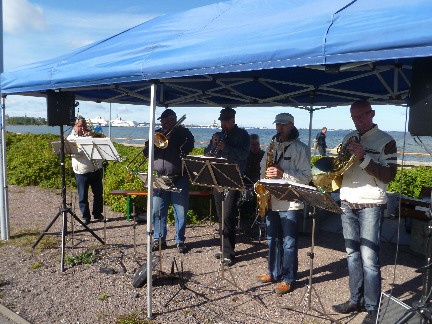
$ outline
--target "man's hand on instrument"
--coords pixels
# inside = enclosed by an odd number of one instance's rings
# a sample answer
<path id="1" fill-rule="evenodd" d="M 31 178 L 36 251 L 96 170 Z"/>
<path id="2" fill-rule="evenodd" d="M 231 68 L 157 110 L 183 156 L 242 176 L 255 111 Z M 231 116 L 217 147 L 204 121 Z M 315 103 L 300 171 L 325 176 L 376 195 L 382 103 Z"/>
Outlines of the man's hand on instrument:
<path id="1" fill-rule="evenodd" d="M 283 176 L 283 170 L 279 167 L 281 166 L 275 166 L 267 168 L 265 176 L 269 179 L 281 179 Z"/>
<path id="2" fill-rule="evenodd" d="M 365 153 L 364 148 L 362 145 L 362 144 L 355 142 L 351 142 L 348 147 L 349 152 L 354 155 L 359 159 L 364 159 Z"/>

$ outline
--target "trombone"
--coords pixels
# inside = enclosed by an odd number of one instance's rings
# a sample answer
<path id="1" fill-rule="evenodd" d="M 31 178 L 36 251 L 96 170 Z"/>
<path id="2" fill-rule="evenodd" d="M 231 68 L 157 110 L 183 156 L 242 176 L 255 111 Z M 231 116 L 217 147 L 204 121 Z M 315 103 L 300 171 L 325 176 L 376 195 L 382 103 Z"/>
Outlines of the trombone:
<path id="1" fill-rule="evenodd" d="M 155 146 L 156 146 L 161 149 L 165 149 L 168 147 L 169 141 L 169 137 L 172 131 L 176 128 L 186 119 L 186 115 L 183 115 L 171 129 L 165 134 L 161 132 L 157 132 L 155 133 L 154 142 Z"/>

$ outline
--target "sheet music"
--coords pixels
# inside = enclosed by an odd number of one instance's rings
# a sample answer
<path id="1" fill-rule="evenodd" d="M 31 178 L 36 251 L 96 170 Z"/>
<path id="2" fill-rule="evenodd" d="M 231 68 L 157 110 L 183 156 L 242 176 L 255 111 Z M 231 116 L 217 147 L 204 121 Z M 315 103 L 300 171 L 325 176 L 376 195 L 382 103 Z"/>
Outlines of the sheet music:
<path id="1" fill-rule="evenodd" d="M 77 154 L 78 152 L 78 148 L 75 142 L 67 141 L 69 140 L 64 140 L 64 153 L 67 154 Z M 59 154 L 61 149 L 61 141 L 54 141 L 56 142 L 52 142 L 51 144 L 55 153 L 55 154 Z"/>
<path id="2" fill-rule="evenodd" d="M 286 179 L 260 179 L 259 181 L 263 184 L 278 184 L 291 185 L 302 188 L 314 191 L 319 191 L 315 187 L 303 184 L 290 181 Z"/>
<path id="3" fill-rule="evenodd" d="M 76 138 L 76 142 L 82 149 L 89 159 L 94 160 L 105 160 L 122 161 L 122 159 L 119 155 L 113 144 L 109 138 L 103 138 L 81 137 Z"/>
<path id="4" fill-rule="evenodd" d="M 176 188 L 174 184 L 171 179 L 167 176 L 154 176 L 153 179 L 153 188 L 176 192 L 181 192 L 181 189 Z M 146 187 L 148 183 L 148 173 L 138 172 L 137 175 L 139 179 L 143 182 Z"/>

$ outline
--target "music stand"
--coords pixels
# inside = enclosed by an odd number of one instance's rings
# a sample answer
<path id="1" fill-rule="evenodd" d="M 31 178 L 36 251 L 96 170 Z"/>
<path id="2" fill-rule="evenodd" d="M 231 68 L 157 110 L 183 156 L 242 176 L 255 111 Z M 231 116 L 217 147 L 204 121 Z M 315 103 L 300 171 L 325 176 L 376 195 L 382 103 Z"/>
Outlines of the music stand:
<path id="1" fill-rule="evenodd" d="M 110 139 L 108 138 L 77 137 L 75 142 L 80 146 L 82 150 L 89 160 L 94 161 L 100 160 L 121 162 L 122 160 Z M 107 218 L 103 210 L 104 218 L 104 239 L 106 242 L 106 228 Z M 102 168 L 102 193 L 104 197 L 104 168 Z M 105 204 L 103 204 L 103 208 L 104 209 Z"/>
<path id="2" fill-rule="evenodd" d="M 261 179 L 260 183 L 269 191 L 271 195 L 280 200 L 292 201 L 296 200 L 313 207 L 312 218 L 311 248 L 308 254 L 310 261 L 309 281 L 305 291 L 302 296 L 300 303 L 307 296 L 307 311 L 302 310 L 302 314 L 307 314 L 308 311 L 313 310 L 319 314 L 324 316 L 332 322 L 336 321 L 326 313 L 323 305 L 317 293 L 312 284 L 313 270 L 314 248 L 315 244 L 314 238 L 315 236 L 315 208 L 320 208 L 340 215 L 343 213 L 341 209 L 331 197 L 329 194 L 319 191 L 314 187 L 296 183 L 283 179 Z M 322 310 L 311 307 L 311 298 L 314 291 Z M 289 308 L 287 309 L 298 311 L 296 308 Z"/>
<path id="3" fill-rule="evenodd" d="M 221 255 L 216 282 L 216 285 L 224 280 L 243 292 L 244 291 L 237 284 L 233 275 L 229 267 L 228 268 L 232 281 L 226 278 L 225 277 L 225 268 L 227 265 L 224 256 L 224 196 L 223 191 L 228 190 L 235 190 L 244 191 L 245 189 L 242 177 L 239 168 L 237 164 L 229 163 L 225 159 L 203 156 L 192 156 L 188 155 L 183 160 L 183 174 L 185 170 L 192 184 L 209 187 L 211 187 L 222 193 L 222 201 L 221 238 Z"/>
<path id="4" fill-rule="evenodd" d="M 61 183 L 62 189 L 61 193 L 62 199 L 62 204 L 58 212 L 54 217 L 49 224 L 36 241 L 32 246 L 33 250 L 37 246 L 40 241 L 48 231 L 55 222 L 60 215 L 62 215 L 62 231 L 61 235 L 62 239 L 61 250 L 61 272 L 64 272 L 65 238 L 67 234 L 67 214 L 69 214 L 88 231 L 100 242 L 104 245 L 106 243 L 84 223 L 81 220 L 71 209 L 70 207 L 67 207 L 66 198 L 65 164 L 65 153 L 70 154 L 74 154 L 78 152 L 76 145 L 72 142 L 66 141 L 63 136 L 63 125 L 60 125 L 60 136 L 61 140 L 59 146 L 59 142 L 53 142 L 52 145 L 55 153 L 60 154 L 61 176 Z"/>

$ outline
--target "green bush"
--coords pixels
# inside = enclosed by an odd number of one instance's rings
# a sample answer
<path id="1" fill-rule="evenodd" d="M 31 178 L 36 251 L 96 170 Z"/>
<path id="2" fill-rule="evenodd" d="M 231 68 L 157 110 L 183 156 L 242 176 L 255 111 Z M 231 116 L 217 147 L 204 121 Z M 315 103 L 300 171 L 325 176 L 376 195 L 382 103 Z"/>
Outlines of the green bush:
<path id="1" fill-rule="evenodd" d="M 61 188 L 61 170 L 59 157 L 53 153 L 51 142 L 59 140 L 59 136 L 48 134 L 25 134 L 7 133 L 6 141 L 7 151 L 7 169 L 8 183 L 12 185 L 25 186 L 40 186 L 46 188 Z M 104 174 L 104 192 L 105 202 L 114 211 L 126 213 L 126 197 L 109 195 L 112 190 L 144 190 L 143 184 L 134 172 L 145 172 L 147 168 L 147 162 L 142 153 L 142 148 L 126 146 L 121 144 L 113 143 L 124 162 L 109 162 Z M 388 190 L 394 192 L 401 191 L 402 195 L 419 199 L 421 187 L 426 186 L 432 186 L 432 168 L 423 166 L 410 169 L 399 170 L 395 179 L 388 186 Z M 209 199 L 195 197 L 190 200 L 190 206 L 188 214 L 188 220 L 191 224 L 209 215 Z M 70 158 L 66 157 L 65 161 L 66 179 L 66 185 L 71 188 L 75 188 L 75 183 Z M 134 201 L 138 212 L 145 211 L 147 202 L 145 197 L 135 197 Z M 192 151 L 192 155 L 203 155 L 203 148 L 197 148 Z M 190 190 L 207 190 L 209 189 L 190 184 Z M 315 163 L 320 156 L 312 156 L 311 164 Z M 168 218 L 172 221 L 173 217 L 172 208 L 170 208 Z"/>

